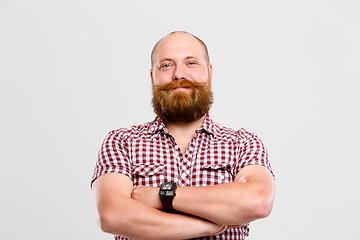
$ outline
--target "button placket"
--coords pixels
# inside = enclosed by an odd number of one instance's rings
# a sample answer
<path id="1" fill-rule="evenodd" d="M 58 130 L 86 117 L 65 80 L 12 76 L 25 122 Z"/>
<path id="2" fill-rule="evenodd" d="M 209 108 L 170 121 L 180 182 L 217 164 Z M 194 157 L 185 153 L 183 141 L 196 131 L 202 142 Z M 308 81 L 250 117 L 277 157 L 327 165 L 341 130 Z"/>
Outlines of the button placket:
<path id="1" fill-rule="evenodd" d="M 181 166 L 181 170 L 180 168 L 181 173 L 180 175 L 182 183 L 187 186 L 191 185 L 190 184 L 190 167 L 191 167 L 188 159 L 184 156 L 182 157 Z"/>
<path id="2" fill-rule="evenodd" d="M 179 163 L 180 167 L 179 172 L 180 183 L 184 186 L 191 186 L 192 172 L 193 166 L 195 162 L 193 159 L 196 154 L 194 151 L 196 149 L 196 145 L 198 145 L 197 141 L 199 141 L 199 134 L 197 131 L 194 137 L 190 142 L 184 154 L 180 154 L 180 149 L 178 146 L 179 154 Z"/>

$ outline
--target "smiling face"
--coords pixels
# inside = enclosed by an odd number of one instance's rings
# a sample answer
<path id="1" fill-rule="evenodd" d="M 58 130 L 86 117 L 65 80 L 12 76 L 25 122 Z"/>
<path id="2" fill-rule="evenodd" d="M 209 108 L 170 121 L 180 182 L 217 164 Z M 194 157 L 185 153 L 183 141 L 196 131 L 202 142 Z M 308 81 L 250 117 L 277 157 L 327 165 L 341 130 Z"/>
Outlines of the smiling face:
<path id="1" fill-rule="evenodd" d="M 152 55 L 152 61 L 151 78 L 154 85 L 160 85 L 168 83 L 172 81 L 177 81 L 185 79 L 201 83 L 206 82 L 211 83 L 212 73 L 212 67 L 209 63 L 206 50 L 204 46 L 200 41 L 190 34 L 182 32 L 176 32 L 167 36 L 160 41 L 155 48 Z M 186 89 L 179 88 L 175 91 L 186 91 Z"/>
<path id="2" fill-rule="evenodd" d="M 190 34 L 182 32 L 175 32 L 165 37 L 155 46 L 152 56 L 152 63 L 151 76 L 153 87 L 153 97 L 152 101 L 155 113 L 166 122 L 191 122 L 199 119 L 205 115 L 209 110 L 212 103 L 211 81 L 212 75 L 212 67 L 209 63 L 206 47 L 197 39 Z"/>

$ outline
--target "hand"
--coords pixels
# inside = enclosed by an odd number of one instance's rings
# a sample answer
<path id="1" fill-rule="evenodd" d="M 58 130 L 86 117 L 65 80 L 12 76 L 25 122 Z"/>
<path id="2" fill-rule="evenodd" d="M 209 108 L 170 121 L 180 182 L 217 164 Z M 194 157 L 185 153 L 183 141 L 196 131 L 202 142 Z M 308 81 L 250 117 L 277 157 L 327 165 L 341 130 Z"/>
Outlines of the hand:
<path id="1" fill-rule="evenodd" d="M 234 180 L 234 182 L 239 182 L 243 183 L 247 182 L 247 179 L 243 176 L 242 176 L 239 178 Z"/>
<path id="2" fill-rule="evenodd" d="M 236 228 L 241 226 L 243 225 L 228 225 L 226 229 Z"/>
<path id="3" fill-rule="evenodd" d="M 215 223 L 208 221 L 207 222 L 207 223 L 209 227 L 209 232 L 205 235 L 208 236 L 214 236 L 218 235 L 222 233 L 229 228 L 228 227 L 227 225 L 219 225 Z"/>
<path id="4" fill-rule="evenodd" d="M 159 196 L 159 192 L 160 188 L 156 187 L 136 186 L 131 195 L 131 199 L 132 198 L 150 207 L 158 209 L 162 209 L 163 207 Z"/>

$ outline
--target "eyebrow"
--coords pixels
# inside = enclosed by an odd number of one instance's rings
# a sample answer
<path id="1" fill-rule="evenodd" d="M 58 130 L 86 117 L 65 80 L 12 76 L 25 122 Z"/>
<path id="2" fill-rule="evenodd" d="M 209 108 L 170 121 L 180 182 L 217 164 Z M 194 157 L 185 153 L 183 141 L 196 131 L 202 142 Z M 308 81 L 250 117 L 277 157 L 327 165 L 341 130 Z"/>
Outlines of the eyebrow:
<path id="1" fill-rule="evenodd" d="M 199 60 L 199 58 L 194 56 L 189 56 L 185 57 L 185 60 L 191 59 L 195 59 Z M 160 63 L 164 61 L 175 61 L 171 58 L 165 58 L 163 59 L 162 59 L 159 61 Z"/>
<path id="2" fill-rule="evenodd" d="M 160 63 L 164 61 L 174 61 L 170 58 L 164 58 L 166 59 L 162 59 L 159 61 Z"/>

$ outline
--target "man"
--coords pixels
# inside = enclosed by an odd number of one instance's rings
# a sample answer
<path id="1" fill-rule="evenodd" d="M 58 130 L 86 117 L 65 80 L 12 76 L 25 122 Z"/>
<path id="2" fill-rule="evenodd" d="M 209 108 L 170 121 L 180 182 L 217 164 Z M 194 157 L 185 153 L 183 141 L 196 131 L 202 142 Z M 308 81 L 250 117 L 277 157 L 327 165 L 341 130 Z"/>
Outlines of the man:
<path id="1" fill-rule="evenodd" d="M 157 116 L 154 121 L 126 129 L 120 129 L 110 132 L 102 144 L 92 181 L 92 187 L 99 224 L 103 231 L 116 235 L 114 239 L 187 239 L 191 238 L 210 239 L 244 239 L 248 234 L 248 222 L 270 215 L 274 197 L 275 185 L 266 150 L 257 136 L 242 129 L 237 131 L 222 126 L 212 121 L 208 114 L 212 101 L 211 83 L 212 77 L 212 67 L 210 63 L 206 46 L 201 40 L 186 32 L 173 32 L 161 39 L 155 46 L 152 53 L 152 67 L 150 72 L 153 88 L 153 106 Z"/>

